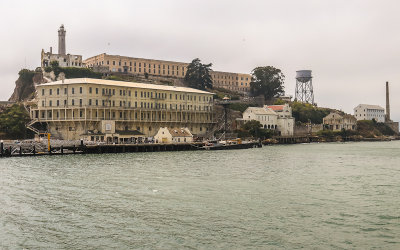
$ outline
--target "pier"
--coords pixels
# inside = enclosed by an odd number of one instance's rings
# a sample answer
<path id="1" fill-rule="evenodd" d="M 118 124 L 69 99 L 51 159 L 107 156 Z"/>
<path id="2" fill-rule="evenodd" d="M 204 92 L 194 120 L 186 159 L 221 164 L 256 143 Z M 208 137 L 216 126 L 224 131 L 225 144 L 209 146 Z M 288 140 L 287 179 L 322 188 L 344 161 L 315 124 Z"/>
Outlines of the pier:
<path id="1" fill-rule="evenodd" d="M 0 158 L 5 157 L 41 156 L 48 155 L 58 155 L 81 154 L 94 154 L 117 153 L 153 152 L 176 151 L 184 151 L 205 150 L 209 149 L 204 147 L 204 142 L 188 143 L 162 144 L 156 143 L 132 144 L 91 144 L 87 145 L 82 142 L 78 145 L 66 145 L 52 146 L 48 147 L 44 144 L 14 145 L 6 145 L 2 142 L 0 145 Z M 258 141 L 245 144 L 240 144 L 220 147 L 219 150 L 252 148 L 262 146 Z"/>

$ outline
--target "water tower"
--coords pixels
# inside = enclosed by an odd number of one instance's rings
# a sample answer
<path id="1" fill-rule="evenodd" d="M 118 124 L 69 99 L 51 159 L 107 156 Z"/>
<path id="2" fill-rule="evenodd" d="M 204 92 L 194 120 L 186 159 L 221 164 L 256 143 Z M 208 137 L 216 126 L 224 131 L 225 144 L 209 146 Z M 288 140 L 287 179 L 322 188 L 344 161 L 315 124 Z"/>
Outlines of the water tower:
<path id="1" fill-rule="evenodd" d="M 296 71 L 296 83 L 295 100 L 305 103 L 309 103 L 314 105 L 314 98 L 312 81 L 312 77 L 311 70 L 298 70 L 300 71 Z"/>

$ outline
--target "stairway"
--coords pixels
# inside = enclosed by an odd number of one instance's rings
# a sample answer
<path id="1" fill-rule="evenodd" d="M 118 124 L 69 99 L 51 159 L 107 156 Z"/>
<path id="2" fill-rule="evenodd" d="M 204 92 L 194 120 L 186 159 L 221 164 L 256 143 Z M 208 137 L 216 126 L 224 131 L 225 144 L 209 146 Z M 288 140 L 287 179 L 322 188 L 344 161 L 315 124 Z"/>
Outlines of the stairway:
<path id="1" fill-rule="evenodd" d="M 37 121 L 38 123 L 38 119 L 35 119 L 31 120 L 28 124 L 27 122 L 26 128 L 27 128 L 32 131 L 36 134 L 38 134 L 39 136 L 40 131 L 34 127 L 33 126 Z"/>

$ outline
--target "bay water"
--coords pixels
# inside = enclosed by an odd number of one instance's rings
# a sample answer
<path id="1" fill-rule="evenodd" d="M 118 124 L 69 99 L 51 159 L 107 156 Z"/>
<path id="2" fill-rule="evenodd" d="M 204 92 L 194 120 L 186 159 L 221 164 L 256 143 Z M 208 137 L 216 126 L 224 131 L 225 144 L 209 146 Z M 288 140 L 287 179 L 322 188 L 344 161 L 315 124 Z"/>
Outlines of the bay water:
<path id="1" fill-rule="evenodd" d="M 218 151 L 198 151 L 53 156 L 0 158 L 0 249 L 214 249 L 374 249 L 400 249 L 400 141 L 384 142 L 330 143 L 269 146 L 255 149 Z"/>

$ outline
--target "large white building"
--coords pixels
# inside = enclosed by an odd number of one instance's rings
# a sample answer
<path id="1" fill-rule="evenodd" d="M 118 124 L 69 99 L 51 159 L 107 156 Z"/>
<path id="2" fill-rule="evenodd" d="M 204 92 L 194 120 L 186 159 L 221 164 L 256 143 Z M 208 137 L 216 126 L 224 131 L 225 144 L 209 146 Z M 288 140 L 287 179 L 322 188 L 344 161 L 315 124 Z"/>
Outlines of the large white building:
<path id="1" fill-rule="evenodd" d="M 370 120 L 374 119 L 378 122 L 385 122 L 385 109 L 377 105 L 359 104 L 358 106 L 354 108 L 354 117 L 358 120 Z"/>
<path id="2" fill-rule="evenodd" d="M 260 122 L 264 129 L 269 129 L 278 131 L 282 136 L 289 136 L 293 135 L 294 127 L 294 119 L 292 116 L 292 111 L 288 104 L 283 105 L 275 105 L 269 106 L 265 105 L 264 107 L 250 107 L 245 110 L 243 114 L 243 120 L 244 122 L 248 121 L 255 120 Z"/>
<path id="3" fill-rule="evenodd" d="M 37 123 L 46 128 L 54 138 L 73 140 L 84 138 L 94 141 L 121 142 L 138 137 L 150 137 L 155 135 L 160 127 L 179 128 L 188 127 L 194 135 L 204 135 L 214 125 L 213 112 L 213 93 L 190 88 L 130 82 L 126 82 L 85 78 L 76 79 L 69 79 L 37 85 L 36 90 L 35 102 L 30 111 L 32 120 L 31 125 Z"/>

